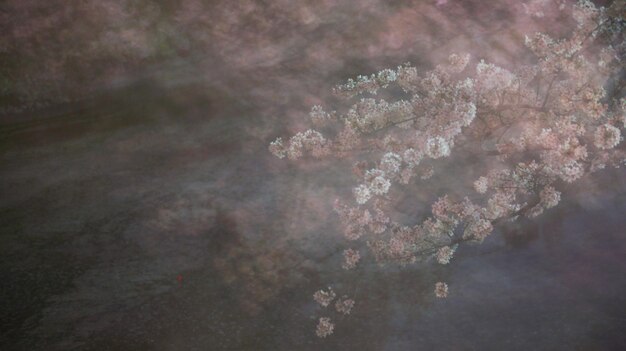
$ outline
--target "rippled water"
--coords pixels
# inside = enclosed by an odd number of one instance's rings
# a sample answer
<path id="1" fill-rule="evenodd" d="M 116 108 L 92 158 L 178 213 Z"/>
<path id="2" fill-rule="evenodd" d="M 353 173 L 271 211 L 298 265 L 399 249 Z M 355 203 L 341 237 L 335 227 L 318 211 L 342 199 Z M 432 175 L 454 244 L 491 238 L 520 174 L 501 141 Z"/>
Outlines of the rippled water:
<path id="1" fill-rule="evenodd" d="M 186 59 L 170 62 L 87 98 L 5 118 L 0 126 L 0 278 L 1 331 L 0 350 L 523 350 L 618 350 L 626 348 L 626 216 L 626 176 L 624 169 L 607 171 L 563 195 L 568 200 L 536 221 L 502 227 L 482 245 L 462 247 L 450 266 L 380 267 L 365 264 L 355 275 L 340 270 L 340 252 L 345 249 L 331 205 L 336 194 L 352 184 L 347 165 L 332 167 L 323 162 L 294 165 L 274 159 L 265 149 L 268 141 L 298 126 L 297 118 L 336 81 L 355 73 L 414 60 L 442 43 L 442 52 L 454 47 L 486 46 L 505 43 L 517 34 L 496 18 L 513 19 L 502 3 L 478 17 L 479 5 L 439 10 L 430 5 L 424 17 L 402 1 L 382 11 L 365 0 L 363 7 L 342 7 L 326 22 L 309 24 L 284 37 L 272 32 L 274 49 L 251 56 L 254 46 L 242 38 L 241 49 L 232 43 L 220 48 L 221 61 Z M 321 311 L 311 298 L 314 291 L 329 283 L 338 289 L 353 288 L 357 303 L 351 316 L 337 322 L 335 334 L 321 341 L 313 333 Z M 433 281 L 446 280 L 451 288 L 449 299 L 435 301 L 432 292 Z M 510 57 L 515 51 L 502 45 L 491 57 Z M 451 21 L 461 12 L 467 17 L 461 22 Z M 377 25 L 366 26 L 373 17 L 382 19 Z M 428 24 L 412 18 L 431 19 Z"/>

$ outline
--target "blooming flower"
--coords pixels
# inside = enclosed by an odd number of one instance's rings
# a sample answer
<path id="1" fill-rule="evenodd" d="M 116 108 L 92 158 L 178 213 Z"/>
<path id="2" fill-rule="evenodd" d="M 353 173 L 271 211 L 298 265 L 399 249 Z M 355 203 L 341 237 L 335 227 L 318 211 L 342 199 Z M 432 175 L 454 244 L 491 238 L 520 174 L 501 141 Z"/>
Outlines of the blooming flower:
<path id="1" fill-rule="evenodd" d="M 594 136 L 594 145 L 600 149 L 612 149 L 620 143 L 621 139 L 621 133 L 619 129 L 609 124 L 604 124 L 596 129 Z"/>
<path id="2" fill-rule="evenodd" d="M 370 187 L 371 192 L 377 195 L 383 195 L 387 193 L 389 189 L 391 184 L 390 181 L 382 176 L 376 176 L 370 183 Z"/>
<path id="3" fill-rule="evenodd" d="M 331 118 L 329 114 L 323 110 L 322 106 L 318 105 L 314 105 L 316 106 L 313 106 L 309 114 L 310 117 L 314 124 L 321 125 L 330 120 Z"/>
<path id="4" fill-rule="evenodd" d="M 493 227 L 490 221 L 483 219 L 479 219 L 469 224 L 465 231 L 463 235 L 464 238 L 470 238 L 479 241 L 481 241 L 489 235 L 493 231 Z"/>
<path id="5" fill-rule="evenodd" d="M 353 189 L 353 192 L 357 203 L 360 204 L 364 204 L 370 199 L 372 195 L 369 188 L 365 185 L 362 184 L 357 187 Z"/>
<path id="6" fill-rule="evenodd" d="M 560 177 L 566 182 L 570 183 L 576 180 L 582 176 L 584 172 L 583 166 L 579 162 L 575 161 L 572 161 L 567 163 L 561 168 L 560 173 Z"/>
<path id="7" fill-rule="evenodd" d="M 540 200 L 542 205 L 546 208 L 550 208 L 556 206 L 559 202 L 561 193 L 557 191 L 552 187 L 550 186 L 546 186 L 540 193 Z"/>
<path id="8" fill-rule="evenodd" d="M 342 268 L 349 270 L 355 268 L 360 259 L 360 255 L 358 250 L 348 249 L 343 251 L 344 259 L 344 263 L 342 264 Z"/>
<path id="9" fill-rule="evenodd" d="M 355 303 L 355 301 L 351 299 L 347 299 L 344 295 L 344 298 L 337 301 L 335 305 L 336 310 L 341 313 L 345 315 L 346 315 L 350 314 L 351 310 L 353 307 Z"/>
<path id="10" fill-rule="evenodd" d="M 393 82 L 397 79 L 397 75 L 396 72 L 390 69 L 385 69 L 377 73 L 377 79 L 379 83 L 382 87 L 386 87 L 389 83 Z"/>
<path id="11" fill-rule="evenodd" d="M 387 174 L 393 175 L 399 172 L 402 159 L 399 155 L 391 152 L 387 152 L 382 158 L 380 165 L 380 169 Z"/>
<path id="12" fill-rule="evenodd" d="M 313 296 L 315 301 L 321 305 L 321 306 L 326 307 L 333 301 L 336 296 L 335 292 L 329 286 L 328 291 L 320 290 L 316 291 Z"/>
<path id="13" fill-rule="evenodd" d="M 439 264 L 448 264 L 450 261 L 453 255 L 455 250 L 451 248 L 448 246 L 444 246 L 437 251 L 436 258 Z"/>
<path id="14" fill-rule="evenodd" d="M 479 179 L 474 182 L 474 187 L 477 192 L 481 194 L 483 194 L 487 191 L 488 183 L 488 179 L 485 177 L 480 177 Z"/>
<path id="15" fill-rule="evenodd" d="M 448 286 L 446 283 L 442 282 L 437 282 L 435 285 L 435 293 L 436 297 L 440 298 L 444 298 L 448 296 Z"/>
<path id="16" fill-rule="evenodd" d="M 450 209 L 450 203 L 447 196 L 444 196 L 440 198 L 434 203 L 431 206 L 433 214 L 437 217 L 445 217 L 447 213 Z"/>
<path id="17" fill-rule="evenodd" d="M 270 151 L 279 158 L 297 159 L 307 154 L 318 157 L 332 155 L 358 162 L 353 172 L 361 181 L 352 190 L 355 200 L 351 206 L 336 205 L 346 239 L 356 240 L 367 234 L 367 245 L 377 262 L 409 264 L 420 258 L 435 258 L 439 264 L 449 264 L 457 247 L 458 233 L 462 230 L 462 241 L 483 241 L 493 230 L 496 223 L 515 219 L 521 215 L 535 217 L 560 203 L 561 193 L 554 188 L 560 181 L 571 182 L 606 167 L 625 164 L 624 151 L 617 147 L 622 139 L 620 127 L 626 126 L 626 98 L 615 104 L 615 89 L 603 89 L 620 62 L 618 48 L 601 48 L 606 42 L 591 44 L 599 33 L 614 34 L 620 29 L 610 13 L 622 8 L 599 9 L 590 0 L 580 0 L 572 12 L 579 25 L 569 37 L 560 39 L 539 33 L 526 37 L 526 44 L 537 59 L 524 66 L 507 69 L 482 61 L 475 65 L 475 70 L 467 70 L 469 55 L 450 55 L 447 61 L 424 73 L 407 64 L 370 75 L 359 75 L 334 89 L 342 97 L 350 98 L 360 95 L 359 99 L 337 112 L 326 113 L 318 104 L 311 109 L 310 116 L 314 123 L 328 122 L 329 139 L 313 129 L 298 133 L 285 142 L 280 138 L 269 144 Z M 426 180 L 434 175 L 434 167 L 455 166 L 454 162 L 471 154 L 470 162 L 457 163 L 472 169 L 455 173 L 452 177 L 486 174 L 476 179 L 459 179 L 462 184 L 471 182 L 479 194 L 491 193 L 475 203 L 463 194 L 454 193 L 444 194 L 432 205 L 432 215 L 419 223 L 408 217 L 409 224 L 398 222 L 404 214 L 390 216 L 394 211 L 410 207 L 410 202 L 388 196 L 392 182 L 407 184 L 416 176 Z M 314 293 L 314 299 L 324 307 L 332 303 L 339 313 L 349 314 L 355 301 L 344 297 L 335 301 L 335 294 L 331 288 Z M 542 17 L 547 0 L 523 0 L 526 12 L 536 17 Z M 355 267 L 361 259 L 359 251 L 348 249 L 343 252 L 342 267 L 347 270 Z M 321 338 L 333 333 L 334 325 L 329 318 L 321 318 L 316 331 Z M 435 296 L 442 298 L 448 295 L 448 284 L 439 281 L 435 286 Z M 405 94 L 387 91 L 384 100 L 374 94 L 392 84 L 397 85 Z M 451 162 L 436 162 L 432 160 L 450 156 L 454 146 L 465 149 Z M 426 182 L 435 189 L 458 189 L 435 181 Z M 581 55 L 582 49 L 597 48 L 597 54 Z"/>
<path id="18" fill-rule="evenodd" d="M 277 138 L 277 139 L 270 143 L 269 149 L 272 154 L 273 154 L 277 157 L 283 159 L 286 155 L 286 153 L 284 147 L 282 138 Z"/>
<path id="19" fill-rule="evenodd" d="M 450 147 L 447 141 L 441 137 L 438 136 L 433 138 L 429 138 L 426 144 L 426 154 L 430 157 L 434 159 L 450 155 Z"/>
<path id="20" fill-rule="evenodd" d="M 334 330 L 334 324 L 332 323 L 330 318 L 326 317 L 321 317 L 319 320 L 316 330 L 316 335 L 321 338 L 324 338 L 332 334 Z"/>

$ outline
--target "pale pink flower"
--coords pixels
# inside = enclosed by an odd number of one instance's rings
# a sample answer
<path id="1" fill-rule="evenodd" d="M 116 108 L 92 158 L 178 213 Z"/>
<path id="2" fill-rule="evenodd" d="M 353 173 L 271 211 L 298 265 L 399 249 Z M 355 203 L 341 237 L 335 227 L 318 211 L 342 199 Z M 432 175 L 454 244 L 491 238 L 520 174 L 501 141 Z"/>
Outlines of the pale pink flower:
<path id="1" fill-rule="evenodd" d="M 282 159 L 286 156 L 286 152 L 283 143 L 282 138 L 278 137 L 275 141 L 271 142 L 269 148 L 270 152 L 276 156 L 277 157 Z"/>
<path id="2" fill-rule="evenodd" d="M 477 80 L 482 89 L 489 91 L 490 90 L 496 90 L 508 88 L 509 86 L 513 84 L 514 79 L 514 75 L 510 72 L 493 64 L 488 64 L 482 60 L 476 65 Z"/>
<path id="3" fill-rule="evenodd" d="M 372 182 L 370 185 L 370 188 L 373 193 L 379 195 L 383 195 L 387 193 L 390 187 L 390 181 L 382 177 L 376 177 Z"/>
<path id="4" fill-rule="evenodd" d="M 443 264 L 448 264 L 453 256 L 455 250 L 452 248 L 448 246 L 444 246 L 437 251 L 436 258 L 438 263 Z"/>
<path id="5" fill-rule="evenodd" d="M 497 191 L 488 201 L 487 211 L 489 218 L 494 219 L 502 217 L 507 215 L 519 209 L 519 204 L 515 204 L 515 193 L 507 192 Z"/>
<path id="6" fill-rule="evenodd" d="M 378 72 L 376 77 L 378 81 L 379 84 L 384 88 L 389 84 L 396 81 L 397 77 L 397 73 L 394 71 L 390 69 L 385 69 L 379 72 Z"/>
<path id="7" fill-rule="evenodd" d="M 346 123 L 343 129 L 337 137 L 336 144 L 339 150 L 339 151 L 343 152 L 348 151 L 352 149 L 359 144 L 360 140 L 357 130 L 348 123 Z"/>
<path id="8" fill-rule="evenodd" d="M 540 200 L 542 205 L 546 208 L 551 208 L 555 206 L 559 203 L 561 193 L 557 191 L 551 186 L 546 186 L 540 193 Z"/>
<path id="9" fill-rule="evenodd" d="M 442 196 L 444 197 L 439 198 L 436 202 L 432 204 L 431 209 L 432 207 L 432 213 L 437 217 L 445 217 L 447 213 L 450 209 L 450 203 L 447 196 Z"/>
<path id="10" fill-rule="evenodd" d="M 441 298 L 446 298 L 448 295 L 448 286 L 446 283 L 442 282 L 437 282 L 435 285 L 435 293 L 436 297 Z"/>
<path id="11" fill-rule="evenodd" d="M 321 317 L 316 328 L 316 335 L 321 338 L 324 338 L 332 334 L 334 330 L 334 324 L 332 323 L 330 318 L 326 317 Z"/>
<path id="12" fill-rule="evenodd" d="M 416 68 L 406 64 L 398 67 L 396 71 L 397 75 L 396 80 L 399 86 L 406 92 L 415 91 L 415 86 L 419 78 L 419 76 Z"/>
<path id="13" fill-rule="evenodd" d="M 530 218 L 534 218 L 540 215 L 544 212 L 544 207 L 540 204 L 535 206 L 534 206 L 525 213 L 526 216 Z"/>
<path id="14" fill-rule="evenodd" d="M 386 174 L 393 175 L 399 172 L 402 161 L 402 158 L 398 155 L 392 152 L 387 152 L 382 158 L 380 164 L 380 169 Z"/>
<path id="15" fill-rule="evenodd" d="M 329 121 L 331 118 L 330 114 L 329 114 L 323 110 L 322 106 L 318 105 L 314 105 L 316 106 L 313 106 L 309 114 L 310 117 L 313 122 L 317 125 L 322 125 Z"/>
<path id="16" fill-rule="evenodd" d="M 562 166 L 560 173 L 560 177 L 566 182 L 570 183 L 582 177 L 584 170 L 583 166 L 579 162 L 575 161 L 570 161 Z"/>
<path id="17" fill-rule="evenodd" d="M 345 315 L 351 314 L 350 313 L 355 303 L 355 301 L 351 299 L 349 299 L 344 296 L 343 299 L 338 299 L 335 305 L 336 310 L 341 313 Z"/>
<path id="18" fill-rule="evenodd" d="M 487 191 L 488 185 L 488 179 L 485 177 L 480 177 L 479 179 L 474 182 L 474 187 L 477 192 L 481 194 L 483 194 Z"/>
<path id="19" fill-rule="evenodd" d="M 357 187 L 353 189 L 353 192 L 357 203 L 360 204 L 364 204 L 370 199 L 372 195 L 369 188 L 365 185 L 362 184 Z"/>
<path id="20" fill-rule="evenodd" d="M 560 141 L 556 133 L 551 130 L 553 129 L 548 128 L 547 129 L 543 129 L 537 139 L 537 140 L 541 145 L 542 146 L 547 149 L 556 149 L 560 146 Z"/>
<path id="21" fill-rule="evenodd" d="M 621 133 L 619 129 L 609 124 L 604 124 L 596 129 L 594 136 L 594 144 L 597 148 L 602 149 L 612 149 L 620 143 L 621 139 Z"/>
<path id="22" fill-rule="evenodd" d="M 420 152 L 417 151 L 412 148 L 410 148 L 404 151 L 403 157 L 404 161 L 411 166 L 415 167 L 415 166 L 419 165 L 420 162 L 423 156 Z"/>
<path id="23" fill-rule="evenodd" d="M 362 236 L 365 232 L 367 227 L 372 225 L 373 218 L 368 209 L 351 208 L 342 204 L 337 200 L 335 203 L 334 210 L 339 214 L 340 220 L 344 228 L 344 234 L 348 240 L 356 240 Z"/>
<path id="24" fill-rule="evenodd" d="M 359 251 L 351 249 L 346 249 L 348 250 L 344 250 L 343 254 L 344 258 L 344 263 L 342 264 L 342 268 L 348 270 L 355 268 L 360 259 L 360 256 Z"/>
<path id="25" fill-rule="evenodd" d="M 402 254 L 405 250 L 405 243 L 401 240 L 397 238 L 392 238 L 389 242 L 389 248 L 388 246 L 389 252 L 393 255 L 402 255 Z"/>
<path id="26" fill-rule="evenodd" d="M 430 138 L 428 139 L 426 145 L 426 153 L 430 158 L 436 159 L 441 157 L 445 157 L 450 155 L 450 146 L 444 138 L 436 136 L 438 137 Z"/>
<path id="27" fill-rule="evenodd" d="M 313 296 L 314 300 L 321 305 L 321 306 L 326 307 L 333 301 L 336 296 L 335 292 L 329 287 L 327 291 L 321 290 L 316 291 Z"/>
<path id="28" fill-rule="evenodd" d="M 622 98 L 615 104 L 616 91 L 603 89 L 620 67 L 619 48 L 612 49 L 604 39 L 593 43 L 597 37 L 618 33 L 620 29 L 614 18 L 617 6 L 602 10 L 587 0 L 580 0 L 572 12 L 579 25 L 566 38 L 554 38 L 542 33 L 526 36 L 526 45 L 536 57 L 526 65 L 508 69 L 482 60 L 468 71 L 469 56 L 454 54 L 431 70 L 422 73 L 408 64 L 351 79 L 335 88 L 335 93 L 346 98 L 359 97 L 337 111 L 328 114 L 318 104 L 311 109 L 310 116 L 314 123 L 324 125 L 329 137 L 310 129 L 292 136 L 289 140 L 276 139 L 269 147 L 277 157 L 295 159 L 308 155 L 316 157 L 333 156 L 358 164 L 353 171 L 361 181 L 353 187 L 353 206 L 336 205 L 346 239 L 356 240 L 366 235 L 368 247 L 378 263 L 410 264 L 428 255 L 441 264 L 449 264 L 457 247 L 458 233 L 462 231 L 462 240 L 482 241 L 493 232 L 495 223 L 514 220 L 522 214 L 532 218 L 559 204 L 561 195 L 554 186 L 562 181 L 571 182 L 606 167 L 625 165 L 624 150 L 618 147 L 622 137 L 620 128 L 626 125 L 626 100 Z M 408 213 L 396 213 L 413 205 L 404 199 L 416 194 L 402 185 L 390 192 L 392 183 L 410 184 L 412 177 L 432 178 L 436 167 L 448 166 L 456 171 L 455 165 L 467 165 L 470 169 L 453 174 L 462 185 L 473 181 L 473 188 L 480 194 L 491 193 L 488 197 L 480 197 L 475 204 L 461 193 L 441 194 L 441 198 L 432 204 L 432 216 L 419 223 Z M 547 0 L 524 0 L 525 4 L 516 5 L 535 17 L 542 17 Z M 343 254 L 342 268 L 353 269 L 359 261 L 361 252 L 348 248 Z M 326 306 L 335 300 L 335 293 L 330 290 L 316 293 L 315 300 Z M 335 302 L 336 311 L 348 313 L 353 302 L 343 299 Z M 322 335 L 329 335 L 334 325 L 327 318 L 318 328 L 324 328 Z M 447 285 L 440 281 L 436 286 L 436 296 L 447 296 Z M 438 160 L 462 148 L 457 158 L 445 163 Z M 390 85 L 402 88 L 404 95 L 390 89 L 379 96 L 373 96 Z M 449 184 L 432 180 L 423 185 L 440 188 Z M 477 173 L 486 174 L 476 179 L 463 179 Z M 471 163 L 459 158 L 471 155 Z"/>
<path id="29" fill-rule="evenodd" d="M 463 126 L 469 126 L 473 121 L 476 115 L 477 108 L 475 104 L 471 102 L 467 103 L 462 103 L 457 105 L 454 112 L 458 115 L 457 119 L 458 118 Z"/>
<path id="30" fill-rule="evenodd" d="M 480 241 L 484 240 L 493 230 L 493 227 L 491 222 L 485 219 L 477 219 L 479 220 L 472 221 L 467 227 L 462 237 Z"/>

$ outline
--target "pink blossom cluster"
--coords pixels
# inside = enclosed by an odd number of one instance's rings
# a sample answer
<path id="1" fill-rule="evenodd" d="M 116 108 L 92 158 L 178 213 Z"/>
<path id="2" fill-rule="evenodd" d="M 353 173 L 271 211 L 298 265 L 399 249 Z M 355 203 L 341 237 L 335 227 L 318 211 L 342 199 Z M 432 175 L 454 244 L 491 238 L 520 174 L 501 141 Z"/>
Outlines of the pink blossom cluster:
<path id="1" fill-rule="evenodd" d="M 338 299 L 335 305 L 337 312 L 347 315 L 351 312 L 352 308 L 354 307 L 355 301 L 351 299 L 349 299 L 344 296 L 344 298 L 342 299 Z"/>
<path id="2" fill-rule="evenodd" d="M 330 318 L 326 317 L 321 317 L 316 328 L 316 335 L 321 338 L 324 338 L 330 335 L 334 332 L 334 323 L 332 323 Z"/>
<path id="3" fill-rule="evenodd" d="M 437 251 L 436 256 L 437 262 L 441 264 L 446 264 L 450 263 L 451 258 L 452 258 L 455 251 L 455 247 L 453 248 L 452 248 L 448 246 L 444 246 Z"/>
<path id="4" fill-rule="evenodd" d="M 278 138 L 270 144 L 270 151 L 279 158 L 284 158 L 286 155 L 289 159 L 294 160 L 303 156 L 305 152 L 308 152 L 315 157 L 321 157 L 330 154 L 330 143 L 324 138 L 322 134 L 314 130 L 310 129 L 306 131 L 298 133 L 289 139 L 287 145 L 284 144 L 282 138 Z"/>
<path id="5" fill-rule="evenodd" d="M 316 333 L 318 337 L 325 338 L 333 333 L 335 325 L 329 317 L 321 317 L 318 322 Z M 319 290 L 313 296 L 315 301 L 323 307 L 327 307 L 335 300 L 336 296 L 335 292 L 329 287 L 327 291 Z M 335 301 L 335 312 L 345 315 L 350 314 L 356 302 L 345 295 Z"/>
<path id="6" fill-rule="evenodd" d="M 327 113 L 318 105 L 310 113 L 312 121 L 325 124 L 328 136 L 312 130 L 296 134 L 285 144 L 279 137 L 269 148 L 277 157 L 300 158 L 307 152 L 316 157 L 360 158 L 353 169 L 360 181 L 352 188 L 353 206 L 337 202 L 335 206 L 348 241 L 367 237 L 366 244 L 378 263 L 392 262 L 404 265 L 430 258 L 441 264 L 449 264 L 461 242 L 482 242 L 491 234 L 498 223 L 524 216 L 532 218 L 557 205 L 561 199 L 561 188 L 608 166 L 618 167 L 626 163 L 626 155 L 622 146 L 622 131 L 626 126 L 626 100 L 615 91 L 607 90 L 605 83 L 622 67 L 624 22 L 614 15 L 616 8 L 603 9 L 586 0 L 581 0 L 573 7 L 572 12 L 577 25 L 567 38 L 555 39 L 544 33 L 535 33 L 526 37 L 525 44 L 536 57 L 535 61 L 513 67 L 503 67 L 482 60 L 475 62 L 468 54 L 454 54 L 433 69 L 422 73 L 408 64 L 367 76 L 360 76 L 336 87 L 333 92 L 347 100 L 360 98 L 344 109 Z M 473 175 L 466 182 L 469 194 L 442 194 L 418 223 L 404 224 L 392 217 L 394 189 L 406 189 L 434 176 L 442 159 L 469 156 L 482 160 L 490 168 L 468 173 Z M 394 102 L 377 97 L 377 93 L 393 85 L 399 87 L 406 95 Z M 345 250 L 343 268 L 353 269 L 361 258 L 359 250 Z M 535 17 L 541 17 L 545 1 L 530 1 L 523 7 Z M 448 285 L 439 281 L 434 289 L 437 297 L 447 297 Z M 321 293 L 315 299 L 327 307 L 329 295 Z"/>
<path id="7" fill-rule="evenodd" d="M 321 290 L 316 291 L 313 296 L 315 301 L 321 305 L 321 306 L 326 307 L 335 299 L 336 295 L 334 291 L 329 287 L 327 291 Z"/>
<path id="8" fill-rule="evenodd" d="M 344 263 L 342 264 L 342 268 L 348 270 L 355 268 L 361 257 L 359 251 L 351 249 L 346 249 L 348 250 L 344 250 L 343 254 L 344 258 Z"/>
<path id="9" fill-rule="evenodd" d="M 435 285 L 435 293 L 436 297 L 441 298 L 446 298 L 448 295 L 448 286 L 446 283 L 442 282 L 437 282 Z"/>
<path id="10" fill-rule="evenodd" d="M 356 240 L 368 232 L 377 233 L 381 233 L 386 230 L 389 219 L 383 211 L 384 202 L 380 201 L 375 201 L 371 208 L 372 211 L 358 207 L 348 207 L 337 200 L 335 203 L 335 211 L 339 214 L 340 220 L 344 228 L 344 236 L 350 240 Z"/>

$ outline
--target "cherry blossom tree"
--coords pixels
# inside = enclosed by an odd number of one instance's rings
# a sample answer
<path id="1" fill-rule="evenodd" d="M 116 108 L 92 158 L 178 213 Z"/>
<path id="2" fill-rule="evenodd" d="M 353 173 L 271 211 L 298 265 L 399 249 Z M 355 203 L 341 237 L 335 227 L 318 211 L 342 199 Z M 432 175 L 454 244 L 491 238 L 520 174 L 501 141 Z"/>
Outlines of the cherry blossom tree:
<path id="1" fill-rule="evenodd" d="M 450 264 L 459 245 L 463 243 L 479 243 L 489 236 L 498 224 L 522 217 L 536 217 L 558 204 L 561 198 L 560 188 L 608 167 L 618 167 L 625 164 L 626 154 L 620 146 L 626 122 L 626 101 L 623 92 L 624 21 L 624 2 L 616 2 L 608 8 L 598 7 L 588 0 L 581 0 L 569 10 L 577 25 L 567 38 L 556 39 L 542 33 L 527 34 L 524 45 L 535 55 L 534 61 L 507 68 L 480 60 L 474 60 L 467 54 L 451 54 L 447 61 L 424 73 L 409 64 L 357 77 L 335 87 L 333 93 L 348 103 L 335 112 L 318 105 L 311 108 L 310 118 L 314 128 L 299 132 L 288 138 L 277 138 L 268 148 L 276 157 L 297 160 L 305 157 L 342 159 L 354 162 L 353 170 L 358 180 L 352 190 L 352 198 L 335 201 L 335 208 L 349 246 L 344 252 L 343 269 L 351 270 L 361 263 L 363 253 L 358 247 L 365 247 L 378 263 L 395 263 L 404 265 L 431 260 L 443 265 Z M 409 189 L 437 173 L 442 158 L 466 158 L 470 156 L 486 162 L 474 162 L 480 168 L 478 178 L 466 180 L 474 186 L 465 193 L 447 193 L 432 204 L 430 214 L 411 214 L 418 222 L 404 223 L 394 218 L 391 209 L 394 203 L 394 188 Z M 337 294 L 330 288 L 317 291 L 313 298 L 322 306 L 347 315 L 357 302 L 345 296 L 336 300 Z M 333 333 L 334 323 L 326 316 L 319 319 L 315 334 L 324 338 Z M 449 295 L 448 284 L 438 281 L 433 289 L 436 297 L 443 298 Z M 537 17 L 544 16 L 533 9 L 539 6 L 535 0 L 525 9 Z"/>

